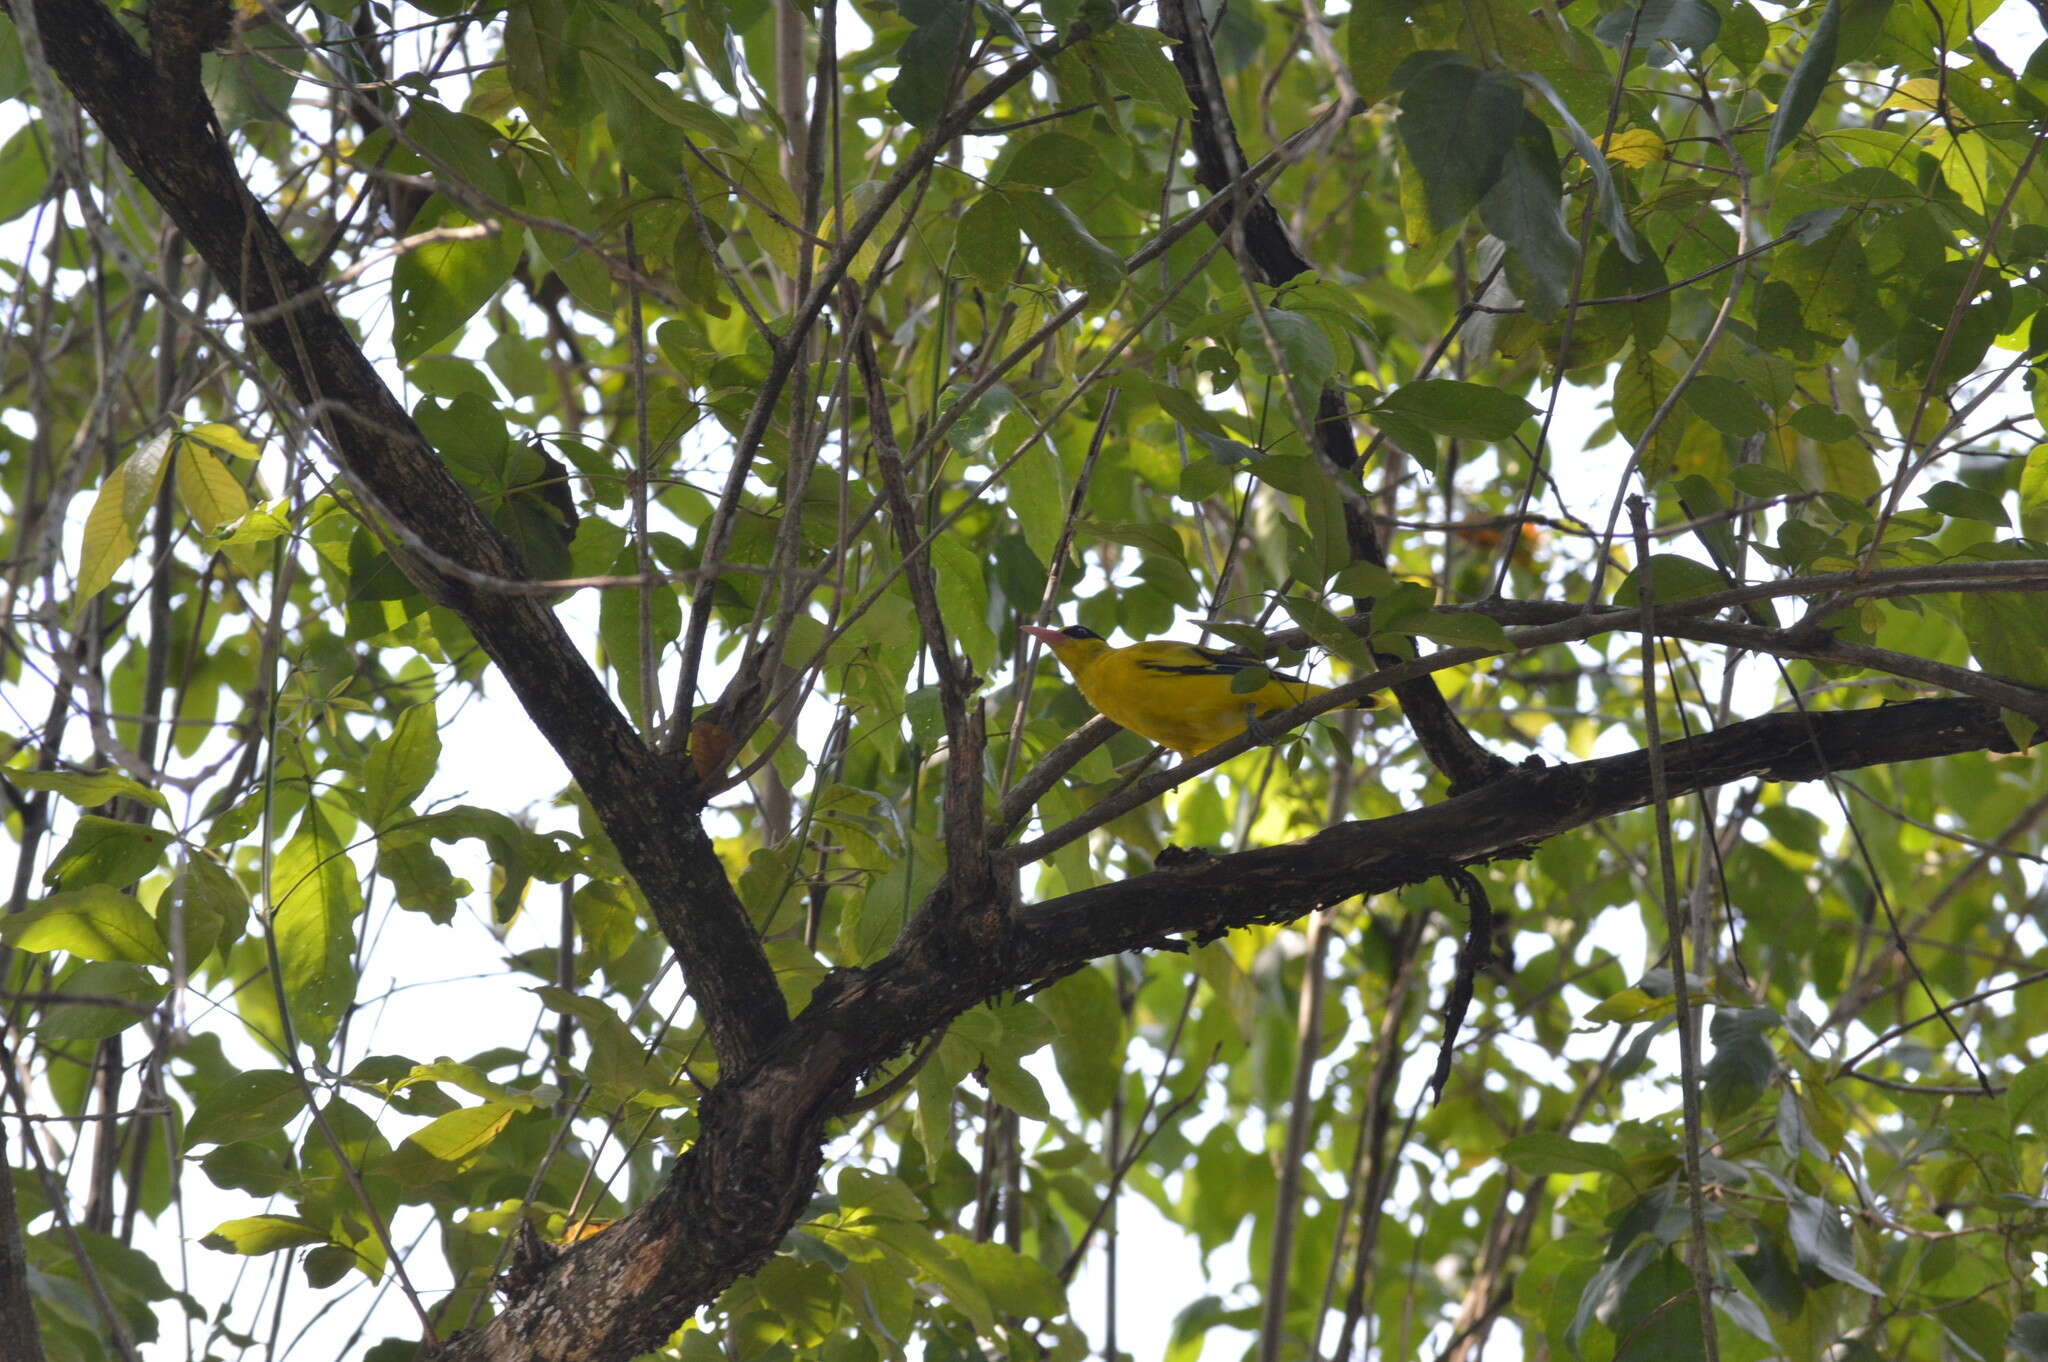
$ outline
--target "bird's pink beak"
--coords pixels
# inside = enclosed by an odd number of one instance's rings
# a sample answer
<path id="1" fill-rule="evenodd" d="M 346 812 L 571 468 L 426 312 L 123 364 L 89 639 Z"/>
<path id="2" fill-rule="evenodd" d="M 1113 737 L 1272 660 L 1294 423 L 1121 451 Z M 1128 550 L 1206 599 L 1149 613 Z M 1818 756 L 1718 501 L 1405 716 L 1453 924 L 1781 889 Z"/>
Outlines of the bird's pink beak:
<path id="1" fill-rule="evenodd" d="M 1064 636 L 1059 630 L 1041 626 L 1025 625 L 1021 627 L 1023 633 L 1032 636 L 1049 645 L 1053 645 L 1064 640 Z"/>

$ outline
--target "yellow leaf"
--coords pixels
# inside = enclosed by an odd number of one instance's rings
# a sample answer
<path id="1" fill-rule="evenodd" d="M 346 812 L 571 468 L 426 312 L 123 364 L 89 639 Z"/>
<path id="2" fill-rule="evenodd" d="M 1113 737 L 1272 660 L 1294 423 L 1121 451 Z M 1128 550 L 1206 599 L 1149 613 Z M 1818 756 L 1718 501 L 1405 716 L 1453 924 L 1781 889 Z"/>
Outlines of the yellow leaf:
<path id="1" fill-rule="evenodd" d="M 132 454 L 116 472 L 121 479 L 121 503 L 123 519 L 130 534 L 136 533 L 162 485 L 167 471 L 171 437 L 167 432 L 153 438 Z"/>
<path id="2" fill-rule="evenodd" d="M 229 543 L 246 545 L 263 542 L 292 532 L 292 526 L 284 499 L 280 498 L 266 502 L 255 508 L 254 513 L 246 516 L 229 537 Z"/>
<path id="3" fill-rule="evenodd" d="M 1631 986 L 1609 997 L 1586 1014 L 1585 1020 L 1591 1027 L 1614 1022 L 1634 1023 L 1659 1018 L 1675 1010 L 1677 1001 L 1674 996 L 1653 997 L 1639 987 Z"/>
<path id="4" fill-rule="evenodd" d="M 97 495 L 86 520 L 81 547 L 81 560 L 77 585 L 78 599 L 81 605 L 107 586 L 115 573 L 136 547 L 134 532 L 123 515 L 123 491 L 126 481 L 126 463 L 111 473 Z"/>
<path id="5" fill-rule="evenodd" d="M 259 457 L 259 448 L 230 426 L 218 423 L 210 423 L 193 427 L 185 432 L 183 437 L 186 441 L 203 445 L 219 454 L 252 461 Z"/>
<path id="6" fill-rule="evenodd" d="M 1638 169 L 1666 159 L 1666 144 L 1659 134 L 1649 129 L 1628 129 L 1601 139 L 1601 148 L 1606 158 L 1632 169 Z"/>
<path id="7" fill-rule="evenodd" d="M 222 462 L 205 448 L 189 442 L 177 456 L 177 483 L 180 496 L 193 519 L 206 534 L 213 535 L 243 516 L 249 510 L 249 500 L 240 483 Z"/>
<path id="8" fill-rule="evenodd" d="M 1803 1075 L 1797 1094 L 1809 1129 L 1821 1145 L 1837 1156 L 1843 1149 L 1847 1123 L 1846 1113 L 1842 1105 L 1824 1082 L 1810 1081 Z"/>
<path id="9" fill-rule="evenodd" d="M 1939 80 L 1931 78 L 1915 78 L 1903 82 L 1885 101 L 1881 108 L 1945 114 L 1952 121 L 1963 122 L 1951 104 L 1945 108 Z"/>

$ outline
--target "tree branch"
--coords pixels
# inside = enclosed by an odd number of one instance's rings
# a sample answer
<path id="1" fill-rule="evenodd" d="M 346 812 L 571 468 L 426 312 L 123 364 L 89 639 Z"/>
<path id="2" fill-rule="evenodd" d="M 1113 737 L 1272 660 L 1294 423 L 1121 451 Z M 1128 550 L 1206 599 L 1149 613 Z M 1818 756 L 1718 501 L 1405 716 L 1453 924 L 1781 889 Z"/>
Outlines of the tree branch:
<path id="1" fill-rule="evenodd" d="M 920 910 L 894 954 L 869 969 L 835 970 L 756 1067 L 713 1088 L 703 1103 L 698 1137 L 652 1200 L 610 1229 L 565 1251 L 537 1288 L 484 1328 L 443 1344 L 435 1361 L 609 1362 L 658 1347 L 689 1314 L 772 1254 L 809 1200 L 828 1124 L 851 1098 L 859 1078 L 969 1008 L 1110 954 L 1215 938 L 1246 925 L 1283 922 L 1357 894 L 1390 891 L 1440 876 L 1447 867 L 1527 854 L 1540 841 L 1651 802 L 1648 756 L 1638 753 L 1565 766 L 1519 770 L 1477 791 L 1394 817 L 1339 825 L 1298 843 L 1219 856 L 1183 851 L 1154 872 L 1023 908 L 994 950 L 969 940 L 946 911 Z M 1971 699 L 1936 699 L 1855 711 L 1767 716 L 1663 747 L 1670 796 L 1748 778 L 1795 781 L 1884 762 L 2014 748 L 1995 705 Z"/>
<path id="2" fill-rule="evenodd" d="M 1237 138 L 1199 6 L 1188 0 L 1161 0 L 1161 30 L 1176 41 L 1171 53 L 1192 106 L 1189 124 L 1198 182 L 1214 195 L 1239 182 L 1245 157 Z M 1456 717 L 1432 678 L 1424 675 L 1395 687 L 1406 720 L 1429 760 L 1446 776 L 1453 794 L 1482 785 L 1512 768 L 1505 759 L 1480 747 Z M 1275 287 L 1312 269 L 1295 246 L 1278 212 L 1263 188 L 1245 183 L 1210 221 L 1216 232 L 1230 242 L 1234 254 L 1264 283 Z M 1312 434 L 1324 469 L 1343 498 L 1343 518 L 1349 550 L 1355 560 L 1385 567 L 1387 559 L 1362 494 L 1348 483 L 1361 463 L 1341 390 L 1332 383 L 1319 393 Z M 1411 658 L 1411 648 L 1377 655 L 1383 667 Z M 1370 599 L 1357 601 L 1359 614 L 1370 614 Z"/>
<path id="3" fill-rule="evenodd" d="M 45 57 L 121 157 L 205 260 L 297 397 L 320 421 L 339 464 L 365 503 L 440 557 L 497 578 L 524 578 L 525 567 L 443 464 L 380 378 L 315 276 L 299 259 L 237 172 L 197 78 L 198 63 L 182 57 L 161 72 L 98 0 L 34 0 Z M 486 590 L 415 555 L 404 566 L 430 597 L 454 609 L 505 674 L 522 704 L 569 769 L 612 837 L 678 957 L 722 1065 L 742 1068 L 786 1023 L 786 1012 L 760 943 L 694 814 L 689 763 L 656 757 L 632 730 L 543 598 Z"/>
<path id="4" fill-rule="evenodd" d="M 12 1186 L 11 1165 L 7 1157 L 4 1125 L 0 1125 L 0 1355 L 17 1362 L 44 1362 L 32 1296 L 27 1283 L 27 1263 Z M 15 1058 L 12 1052 L 0 1047 L 0 1060 L 11 1066 Z"/>

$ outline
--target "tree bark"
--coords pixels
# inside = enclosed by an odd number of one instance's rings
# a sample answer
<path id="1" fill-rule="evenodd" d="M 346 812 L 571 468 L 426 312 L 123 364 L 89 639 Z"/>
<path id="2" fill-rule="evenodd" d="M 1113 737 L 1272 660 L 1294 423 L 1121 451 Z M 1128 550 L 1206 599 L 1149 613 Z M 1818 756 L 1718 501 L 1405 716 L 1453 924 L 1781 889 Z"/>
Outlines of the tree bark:
<path id="1" fill-rule="evenodd" d="M 12 1184 L 12 1165 L 7 1156 L 4 1122 L 0 1122 L 0 1357 L 12 1362 L 44 1362 L 32 1296 L 27 1285 L 25 1252 Z M 0 1047 L 0 1063 L 13 1064 L 13 1055 Z"/>

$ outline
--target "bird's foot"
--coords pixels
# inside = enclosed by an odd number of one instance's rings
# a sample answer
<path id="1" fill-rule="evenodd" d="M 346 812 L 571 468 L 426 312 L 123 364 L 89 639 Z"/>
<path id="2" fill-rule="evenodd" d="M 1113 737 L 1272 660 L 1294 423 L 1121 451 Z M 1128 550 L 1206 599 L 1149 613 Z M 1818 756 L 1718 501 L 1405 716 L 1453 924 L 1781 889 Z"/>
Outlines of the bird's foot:
<path id="1" fill-rule="evenodd" d="M 1277 740 L 1278 735 L 1268 728 L 1254 706 L 1248 704 L 1244 707 L 1245 729 L 1255 745 L 1270 745 Z"/>

